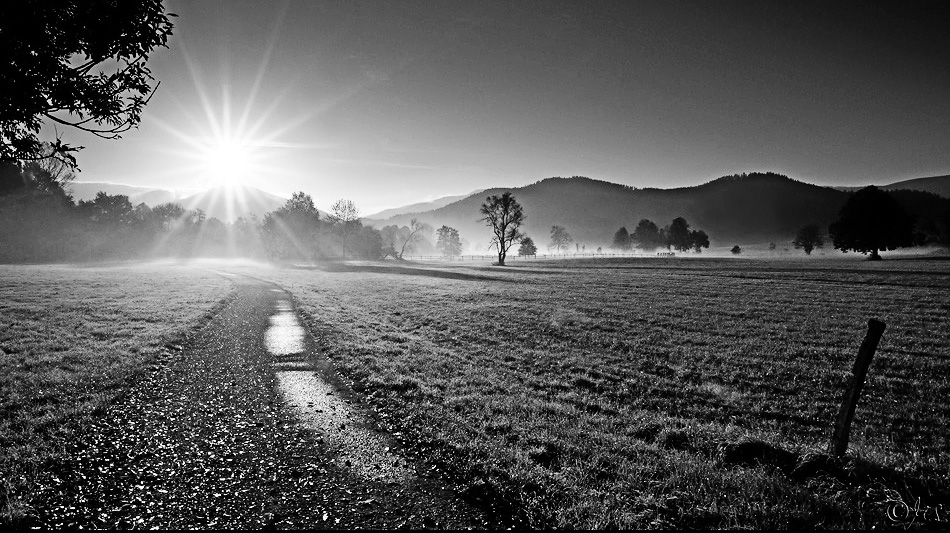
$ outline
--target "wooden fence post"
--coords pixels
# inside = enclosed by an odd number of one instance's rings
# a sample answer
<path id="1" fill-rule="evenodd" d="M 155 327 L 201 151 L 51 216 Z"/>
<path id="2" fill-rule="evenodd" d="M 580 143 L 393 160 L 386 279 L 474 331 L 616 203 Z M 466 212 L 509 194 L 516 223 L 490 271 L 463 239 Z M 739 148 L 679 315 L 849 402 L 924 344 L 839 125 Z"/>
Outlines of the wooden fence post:
<path id="1" fill-rule="evenodd" d="M 870 319 L 866 336 L 860 347 L 852 369 L 852 375 L 842 401 L 829 447 L 829 454 L 839 457 L 844 455 L 847 450 L 851 426 L 857 403 L 867 376 L 868 369 L 881 337 L 887 324 L 875 319 Z"/>

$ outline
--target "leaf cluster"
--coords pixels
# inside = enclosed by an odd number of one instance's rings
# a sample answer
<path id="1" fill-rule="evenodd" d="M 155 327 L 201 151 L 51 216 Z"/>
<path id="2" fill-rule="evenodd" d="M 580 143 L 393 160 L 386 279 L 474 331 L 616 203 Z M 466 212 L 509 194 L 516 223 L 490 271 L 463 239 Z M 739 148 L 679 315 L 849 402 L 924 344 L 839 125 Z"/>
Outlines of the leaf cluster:
<path id="1" fill-rule="evenodd" d="M 172 32 L 171 14 L 164 11 L 161 0 L 70 0 L 58 2 L 28 1 L 0 3 L 0 49 L 4 50 L 0 64 L 0 161 L 15 163 L 47 157 L 37 136 L 44 120 L 76 128 L 107 139 L 114 139 L 140 123 L 141 113 L 154 91 L 152 84 L 154 80 L 146 63 L 151 53 L 158 47 L 167 47 L 167 41 Z M 73 152 L 81 148 L 68 146 L 58 139 L 53 144 L 56 153 L 72 166 L 77 166 Z"/>

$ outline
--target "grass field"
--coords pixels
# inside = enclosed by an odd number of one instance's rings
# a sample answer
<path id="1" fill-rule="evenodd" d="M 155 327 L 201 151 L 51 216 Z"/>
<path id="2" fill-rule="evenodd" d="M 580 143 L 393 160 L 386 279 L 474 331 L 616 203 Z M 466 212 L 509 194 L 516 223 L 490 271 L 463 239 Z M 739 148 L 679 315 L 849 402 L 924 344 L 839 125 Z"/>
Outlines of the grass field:
<path id="1" fill-rule="evenodd" d="M 15 521 L 32 511 L 24 506 L 39 471 L 55 460 L 65 441 L 85 427 L 98 410 L 123 391 L 131 378 L 166 352 L 164 345 L 174 343 L 227 297 L 231 282 L 206 270 L 169 265 L 61 266 L 0 266 L 0 474 L 0 523 Z"/>
<path id="2" fill-rule="evenodd" d="M 796 261 L 628 259 L 522 263 L 506 268 L 440 264 L 385 267 L 374 265 L 255 272 L 290 289 L 338 368 L 409 441 L 418 441 L 424 454 L 471 484 L 473 494 L 488 491 L 517 501 L 533 525 L 564 527 L 869 527 L 895 524 L 885 514 L 916 506 L 916 524 L 946 525 L 950 466 L 950 335 L 950 262 L 919 260 L 868 262 L 855 260 Z M 888 323 L 853 425 L 849 462 L 822 459 L 851 365 L 872 316 Z M 808 475 L 806 466 L 818 464 L 826 474 Z"/>
<path id="3" fill-rule="evenodd" d="M 855 260 L 605 259 L 523 262 L 503 269 L 480 264 L 357 263 L 315 268 L 231 267 L 227 269 L 275 281 L 294 294 L 300 310 L 340 372 L 367 398 L 400 440 L 467 486 L 465 496 L 505 498 L 533 526 L 671 528 L 786 528 L 795 527 L 866 528 L 910 524 L 946 528 L 950 493 L 950 261 L 895 259 L 873 263 Z M 56 460 L 58 444 L 86 425 L 97 409 L 129 386 L 131 376 L 162 360 L 164 346 L 201 321 L 229 293 L 229 281 L 208 271 L 168 265 L 100 267 L 0 266 L 0 460 L 4 519 L 30 511 L 18 507 L 36 472 Z M 872 316 L 888 323 L 855 419 L 848 462 L 821 457 L 855 355 Z"/>

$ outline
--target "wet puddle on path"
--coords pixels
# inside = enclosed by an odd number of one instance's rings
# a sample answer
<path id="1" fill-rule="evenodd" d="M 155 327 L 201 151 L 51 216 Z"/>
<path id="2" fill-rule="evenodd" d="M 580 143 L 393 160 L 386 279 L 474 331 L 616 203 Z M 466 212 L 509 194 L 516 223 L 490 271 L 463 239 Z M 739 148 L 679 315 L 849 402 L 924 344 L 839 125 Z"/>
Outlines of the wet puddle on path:
<path id="1" fill-rule="evenodd" d="M 273 355 L 282 356 L 298 354 L 304 352 L 304 330 L 290 304 L 287 300 L 278 300 L 276 307 L 276 313 L 269 318 L 270 324 L 265 334 L 265 347 Z"/>
<path id="2" fill-rule="evenodd" d="M 341 464 L 360 476 L 369 479 L 396 482 L 412 478 L 413 474 L 405 465 L 404 461 L 391 452 L 385 436 L 370 428 L 365 417 L 327 383 L 313 367 L 306 352 L 305 331 L 288 299 L 279 298 L 265 335 L 265 345 L 268 351 L 280 359 L 276 366 L 279 392 L 287 403 L 295 410 L 304 426 L 318 433 L 336 453 Z"/>

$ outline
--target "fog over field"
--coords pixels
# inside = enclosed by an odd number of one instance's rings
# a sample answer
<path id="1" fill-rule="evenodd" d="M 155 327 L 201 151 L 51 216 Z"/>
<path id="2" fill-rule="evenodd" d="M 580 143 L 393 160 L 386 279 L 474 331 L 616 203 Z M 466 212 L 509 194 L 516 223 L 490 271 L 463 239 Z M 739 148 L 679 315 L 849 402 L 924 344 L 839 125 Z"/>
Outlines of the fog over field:
<path id="1" fill-rule="evenodd" d="M 463 1 L 64 0 L 0 3 L 0 526 L 28 529 L 948 529 L 950 518 L 950 101 L 950 7 L 938 1 L 814 2 L 609 0 Z"/>

